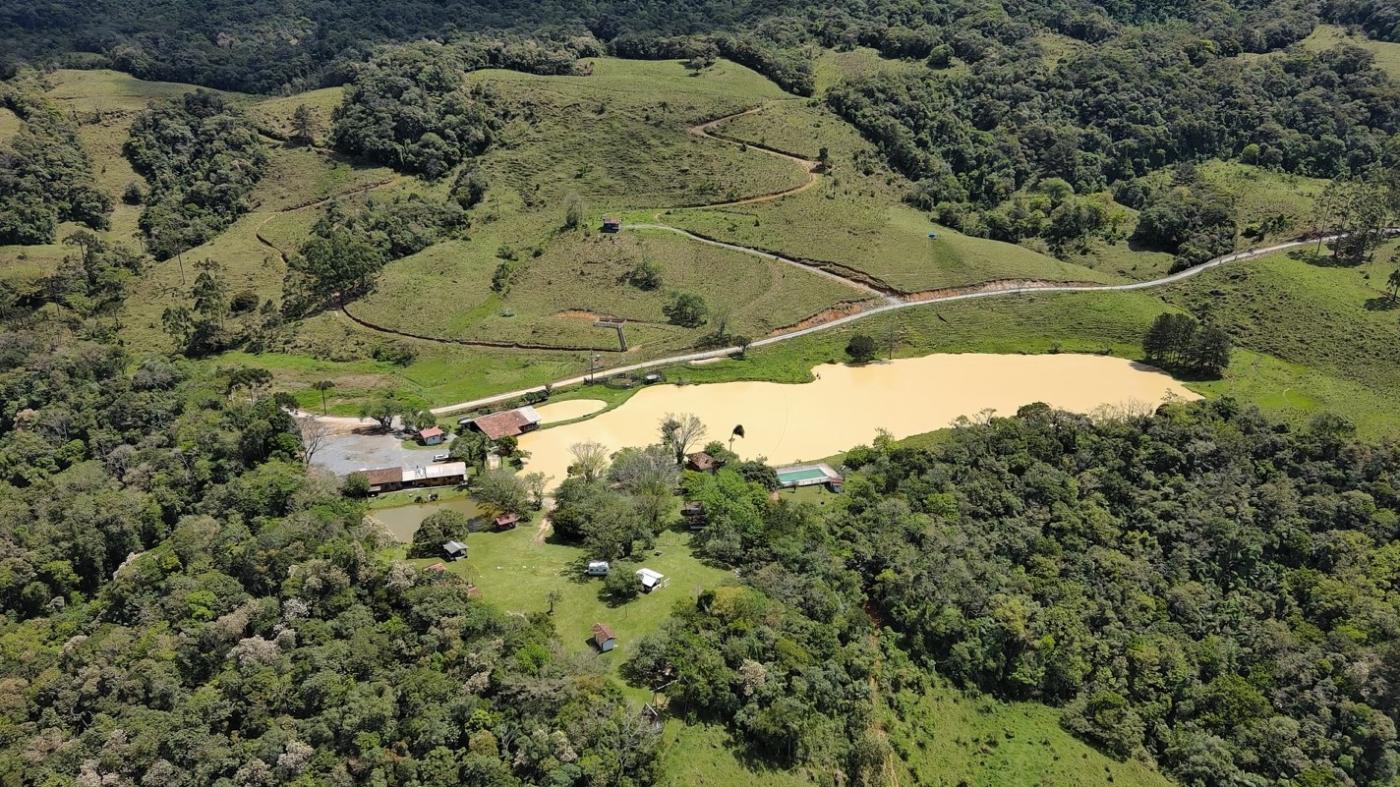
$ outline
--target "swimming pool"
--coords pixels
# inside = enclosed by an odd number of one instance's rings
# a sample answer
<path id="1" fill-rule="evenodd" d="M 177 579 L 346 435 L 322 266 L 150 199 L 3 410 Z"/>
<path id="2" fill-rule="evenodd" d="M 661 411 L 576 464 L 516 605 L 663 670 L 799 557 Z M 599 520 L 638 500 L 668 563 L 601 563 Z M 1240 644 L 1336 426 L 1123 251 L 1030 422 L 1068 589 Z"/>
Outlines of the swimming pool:
<path id="1" fill-rule="evenodd" d="M 779 484 L 788 485 L 815 479 L 827 479 L 827 473 L 820 467 L 813 466 L 781 470 L 777 474 Z"/>

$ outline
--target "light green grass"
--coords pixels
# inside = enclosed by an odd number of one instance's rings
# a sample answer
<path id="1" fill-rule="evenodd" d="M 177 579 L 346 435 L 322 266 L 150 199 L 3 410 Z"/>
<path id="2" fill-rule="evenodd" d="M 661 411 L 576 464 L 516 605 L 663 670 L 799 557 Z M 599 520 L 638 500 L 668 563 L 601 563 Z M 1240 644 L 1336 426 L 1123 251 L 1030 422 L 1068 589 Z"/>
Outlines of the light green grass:
<path id="1" fill-rule="evenodd" d="M 594 654 L 590 631 L 595 622 L 611 626 L 619 641 L 615 650 L 598 656 L 614 671 L 634 653 L 639 640 L 660 628 L 677 604 L 693 602 L 702 591 L 737 581 L 731 572 L 702 564 L 691 552 L 688 533 L 667 531 L 658 536 L 654 549 L 637 554 L 632 564 L 614 564 L 623 571 L 648 566 L 669 578 L 669 585 L 620 605 L 613 605 L 598 596 L 603 584 L 602 578 L 585 578 L 582 573 L 590 556 L 586 549 L 549 540 L 537 541 L 537 519 L 510 531 L 474 533 L 467 539 L 469 558 L 448 564 L 448 571 L 466 578 L 481 590 L 484 600 L 507 612 L 534 613 L 548 610 L 550 593 L 558 593 L 553 618 L 560 640 L 569 651 Z M 437 560 L 413 560 L 416 565 L 429 565 Z M 651 698 L 644 690 L 637 696 L 644 700 Z"/>
<path id="2" fill-rule="evenodd" d="M 342 102 L 344 87 L 329 87 L 288 96 L 265 99 L 247 108 L 250 116 L 263 128 L 282 138 L 290 137 L 293 132 L 292 118 L 298 107 L 304 105 L 311 111 L 315 126 L 312 141 L 318 145 L 325 144 L 331 128 L 332 112 Z"/>
<path id="3" fill-rule="evenodd" d="M 4 108 L 0 108 L 0 145 L 6 145 L 16 135 L 23 126 L 23 121 L 9 109 Z"/>
<path id="4" fill-rule="evenodd" d="M 923 70 L 928 67 L 922 62 L 885 58 L 876 50 L 863 46 L 844 51 L 824 50 L 818 55 L 814 64 L 813 76 L 816 94 L 821 95 L 841 81 L 882 73 L 897 73 Z"/>
<path id="5" fill-rule="evenodd" d="M 1016 245 L 967 236 L 931 223 L 924 214 L 875 189 L 861 190 L 865 185 L 858 179 L 824 178 L 815 188 L 779 201 L 721 209 L 668 211 L 662 219 L 709 237 L 775 251 L 801 259 L 834 263 L 865 274 L 891 288 L 905 292 L 917 292 L 1008 279 L 1104 282 L 1118 280 L 1115 276 L 1064 262 Z M 936 231 L 938 239 L 927 238 L 929 231 Z"/>
<path id="6" fill-rule="evenodd" d="M 1356 420 L 1364 433 L 1395 432 L 1396 392 L 1400 390 L 1400 308 L 1388 305 L 1383 291 L 1385 279 L 1397 264 L 1388 260 L 1400 246 L 1394 241 L 1377 253 L 1374 261 L 1354 267 L 1327 267 L 1280 254 L 1242 265 L 1215 269 L 1163 292 L 1168 301 L 1222 324 L 1235 338 L 1236 344 L 1275 361 L 1259 360 L 1251 374 L 1233 365 L 1229 376 L 1256 377 L 1261 383 L 1250 398 L 1278 409 L 1306 413 L 1329 409 Z"/>
<path id="7" fill-rule="evenodd" d="M 1055 785 L 1074 787 L 1081 785 L 1168 785 L 1172 783 L 1148 765 L 1135 761 L 1117 762 L 1071 736 L 1059 726 L 1059 710 L 1036 703 L 1006 703 L 987 698 L 972 698 L 950 689 L 938 689 L 920 697 L 906 691 L 891 697 L 892 708 L 885 711 L 885 722 L 891 744 L 913 783 L 928 785 L 996 785 L 1000 787 Z"/>
<path id="8" fill-rule="evenodd" d="M 493 87 L 515 109 L 515 118 L 502 132 L 503 143 L 476 162 L 497 187 L 513 189 L 527 209 L 543 213 L 537 222 L 552 229 L 563 221 L 563 201 L 571 192 L 583 196 L 593 212 L 709 203 L 746 195 L 779 190 L 801 182 L 801 174 L 787 163 L 688 133 L 687 127 L 786 95 L 750 69 L 723 60 L 694 76 L 678 61 L 647 62 L 606 59 L 589 60 L 593 71 L 589 76 L 545 77 L 495 70 L 475 72 L 467 80 Z"/>
<path id="9" fill-rule="evenodd" d="M 482 239 L 441 244 L 392 265 L 375 294 L 354 307 L 355 313 L 382 325 L 438 336 L 617 348 L 615 331 L 593 327 L 599 317 L 625 319 L 629 344 L 637 353 L 650 354 L 692 346 L 712 325 L 691 329 L 668 325 L 662 308 L 673 290 L 703 294 L 714 315 L 728 312 L 730 332 L 759 338 L 845 300 L 861 300 L 868 294 L 801 269 L 742 253 L 705 245 L 662 231 L 627 232 L 617 235 L 576 232 L 564 234 L 549 244 L 538 258 L 521 253 L 515 282 L 503 297 L 490 291 L 491 276 L 498 262 Z M 625 281 L 630 271 L 644 259 L 653 262 L 661 273 L 662 287 L 645 292 Z"/>
<path id="10" fill-rule="evenodd" d="M 134 113 L 144 109 L 151 100 L 178 96 L 200 88 L 220 93 L 240 103 L 253 102 L 254 97 L 232 92 L 201 88 L 193 84 L 144 80 L 122 72 L 102 69 L 92 70 L 59 69 L 46 78 L 52 86 L 48 92 L 49 98 L 58 102 L 66 109 L 78 112 L 121 113 Z"/>
<path id="11" fill-rule="evenodd" d="M 370 359 L 374 345 L 387 341 L 350 323 L 337 313 L 319 316 L 299 328 L 295 344 L 284 351 L 255 354 L 236 352 L 203 361 L 212 368 L 243 365 L 268 369 L 273 373 L 276 387 L 294 394 L 305 409 L 320 412 L 321 394 L 309 387 L 319 380 L 330 380 L 337 387 L 327 392 L 328 413 L 338 415 L 357 415 L 360 403 L 387 393 L 415 407 L 436 406 L 538 385 L 586 372 L 589 364 L 586 354 L 555 352 L 517 352 L 401 340 L 418 350 L 417 358 L 405 368 Z"/>
<path id="12" fill-rule="evenodd" d="M 869 157 L 868 164 L 873 167 L 880 166 L 873 146 L 862 138 L 855 129 L 820 103 L 813 100 L 789 100 L 765 104 L 760 111 L 734 118 L 718 126 L 714 132 L 724 136 L 756 143 L 801 156 L 811 160 L 817 160 L 821 147 L 826 147 L 830 156 L 843 159 L 853 159 L 858 152 Z"/>
<path id="13" fill-rule="evenodd" d="M 1171 782 L 1148 765 L 1136 761 L 1116 762 L 1061 729 L 1058 709 L 1034 703 L 1008 703 L 982 697 L 972 697 L 952 689 L 936 689 L 921 697 L 906 691 L 894 696 L 895 709 L 880 709 L 880 719 L 896 757 L 894 765 L 900 783 L 926 785 L 976 785 L 990 787 L 1080 787 L 1084 785 L 1130 785 L 1134 787 L 1167 787 Z M 687 724 L 671 718 L 663 729 L 660 785 L 724 785 L 759 784 L 792 787 L 824 783 L 820 776 L 796 770 L 775 769 L 741 756 L 742 749 L 723 726 L 704 723 Z"/>
<path id="14" fill-rule="evenodd" d="M 1370 39 L 1363 34 L 1350 34 L 1344 28 L 1326 24 L 1317 26 L 1314 30 L 1301 44 L 1306 48 L 1313 51 L 1322 51 L 1342 43 L 1346 43 L 1364 48 L 1375 54 L 1375 66 L 1384 71 L 1393 79 L 1400 80 L 1400 43 L 1377 41 Z"/>
<path id="15" fill-rule="evenodd" d="M 864 274 L 891 288 L 907 292 L 962 286 L 1000 279 L 1030 278 L 1063 281 L 1117 281 L 1117 276 L 1060 261 L 1023 247 L 968 236 L 932 224 L 924 214 L 900 201 L 905 183 L 879 163 L 878 153 L 846 124 L 823 109 L 800 102 L 782 102 L 765 106 L 761 112 L 732 120 L 717 130 L 725 135 L 811 157 L 826 146 L 832 167 L 814 188 L 775 201 L 712 209 L 671 210 L 662 214 L 662 220 L 710 237 L 773 251 L 803 259 L 833 263 Z M 937 240 L 928 239 L 929 230 L 938 232 Z"/>

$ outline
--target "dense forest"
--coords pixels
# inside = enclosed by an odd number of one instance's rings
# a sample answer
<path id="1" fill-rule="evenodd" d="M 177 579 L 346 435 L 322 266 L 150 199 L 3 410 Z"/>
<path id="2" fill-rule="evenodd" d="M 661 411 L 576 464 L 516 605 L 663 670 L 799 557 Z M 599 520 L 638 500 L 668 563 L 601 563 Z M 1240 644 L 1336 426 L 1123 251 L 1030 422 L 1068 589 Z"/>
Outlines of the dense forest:
<path id="1" fill-rule="evenodd" d="M 0 9 L 0 103 L 19 121 L 0 151 L 0 244 L 63 242 L 63 261 L 32 279 L 0 279 L 0 785 L 652 785 L 660 779 L 660 731 L 602 660 L 581 656 L 557 638 L 551 613 L 507 614 L 456 576 L 396 560 L 367 512 L 365 474 L 335 480 L 307 470 L 315 436 L 268 371 L 195 360 L 233 349 L 266 350 L 285 322 L 371 291 L 385 264 L 464 233 L 487 184 L 471 160 L 495 143 L 514 106 L 460 77 L 480 67 L 582 76 L 595 55 L 687 60 L 695 73 L 724 56 L 832 109 L 878 146 L 910 203 L 966 233 L 1068 252 L 1099 239 L 1166 251 L 1184 268 L 1233 249 L 1240 233 L 1231 199 L 1197 165 L 1217 157 L 1333 180 L 1319 195 L 1315 230 L 1347 231 L 1334 259 L 1349 264 L 1370 255 L 1400 213 L 1400 87 L 1356 46 L 1311 53 L 1297 44 L 1324 20 L 1400 42 L 1400 14 L 1389 0 L 1018 0 L 933 3 L 677 0 L 322 2 L 64 2 L 9 0 Z M 667 416 L 654 444 L 613 452 L 585 442 L 553 496 L 553 537 L 615 563 L 598 594 L 619 607 L 639 594 L 631 570 L 678 521 L 676 488 L 704 515 L 691 540 L 700 558 L 730 576 L 714 589 L 683 596 L 656 632 L 629 647 L 620 679 L 664 695 L 669 715 L 723 725 L 753 767 L 797 768 L 836 784 L 878 784 L 895 753 L 879 728 L 883 695 L 945 687 L 1058 707 L 1064 727 L 1110 756 L 1139 759 L 1192 787 L 1396 784 L 1400 768 L 1400 446 L 1360 442 L 1351 423 L 1328 414 L 1299 429 L 1224 399 L 1088 418 L 1031 404 L 1011 417 L 962 420 L 931 447 L 901 446 L 884 437 L 846 453 L 847 489 L 820 507 L 775 494 L 777 473 L 761 460 L 742 461 L 691 416 Z M 123 151 L 141 177 L 123 197 L 141 207 L 139 247 L 60 224 L 106 229 L 112 201 L 98 188 L 74 121 L 45 102 L 29 64 L 119 68 L 143 77 L 270 94 L 344 83 L 324 154 L 371 160 L 434 182 L 430 195 L 331 201 L 287 260 L 283 301 L 233 288 L 220 261 L 189 259 L 192 283 L 169 293 L 159 321 L 177 351 L 160 355 L 124 343 L 124 300 L 149 263 L 204 244 L 244 214 L 267 167 L 267 143 L 233 98 L 198 90 L 136 111 Z M 1146 359 L 1183 374 L 1218 378 L 1230 360 L 1230 337 L 1219 325 L 1166 313 L 1145 334 Z M 472 498 L 489 515 L 544 507 L 542 474 L 513 475 L 519 445 L 463 434 L 448 455 L 482 467 L 494 449 L 508 468 L 474 476 Z M 907 64 L 818 89 L 817 51 L 867 46 Z M 424 558 L 469 530 L 465 515 L 428 517 L 407 554 Z M 674 293 L 664 312 L 674 324 L 723 323 L 696 294 Z M 436 418 L 388 397 L 364 404 L 366 418 L 430 425 Z M 717 472 L 682 471 L 688 452 L 704 448 Z M 846 352 L 869 361 L 880 345 L 857 334 Z M 642 262 L 631 283 L 655 290 L 660 274 Z M 400 364 L 416 350 L 404 344 L 374 358 Z M 502 259 L 493 287 L 507 290 L 514 267 Z M 1111 204 L 1134 211 L 1134 226 L 1117 225 Z"/>
<path id="2" fill-rule="evenodd" d="M 651 785 L 657 733 L 598 666 L 563 655 L 547 616 L 516 618 L 472 598 L 464 581 L 375 557 L 383 536 L 332 480 L 308 476 L 300 427 L 261 370 L 200 368 L 182 359 L 132 354 L 116 343 L 110 322 L 140 256 L 80 234 L 60 271 L 31 293 L 0 286 L 0 633 L 0 783 L 190 785 L 352 784 Z"/>
<path id="3" fill-rule="evenodd" d="M 145 204 L 139 223 L 149 250 L 159 259 L 166 259 L 181 251 L 198 246 L 218 234 L 249 208 L 248 197 L 263 173 L 268 158 L 255 128 L 245 115 L 220 94 L 201 90 L 152 105 L 136 117 L 123 150 L 135 170 L 144 176 L 149 188 L 133 196 Z"/>
<path id="4" fill-rule="evenodd" d="M 834 513 L 768 500 L 766 489 L 728 468 L 687 482 L 709 518 L 700 538 L 707 555 L 739 568 L 747 587 L 703 595 L 693 609 L 684 609 L 628 663 L 629 675 L 663 686 L 683 713 L 726 720 L 754 751 L 777 762 L 840 767 L 857 779 L 881 762 L 880 740 L 869 734 L 872 649 L 892 644 L 919 669 L 893 671 L 885 679 L 916 687 L 936 673 L 968 688 L 1065 705 L 1064 726 L 1118 757 L 1150 756 L 1181 782 L 1194 785 L 1390 783 L 1400 767 L 1397 623 L 1400 451 L 1354 443 L 1349 423 L 1325 416 L 1297 433 L 1226 401 L 1164 406 L 1157 415 L 1093 420 L 1035 405 L 1011 417 L 961 425 L 935 450 L 895 448 L 887 440 L 848 453 L 846 463 L 861 472 Z M 891 634 L 877 647 L 867 634 L 881 620 Z"/>
<path id="5" fill-rule="evenodd" d="M 106 229 L 113 201 L 94 184 L 91 159 L 78 139 L 74 124 L 46 102 L 32 75 L 0 85 L 0 106 L 13 112 L 23 124 L 8 145 L 0 148 L 0 244 L 38 244 L 54 242 L 58 223 L 68 221 L 81 223 L 93 229 Z"/>

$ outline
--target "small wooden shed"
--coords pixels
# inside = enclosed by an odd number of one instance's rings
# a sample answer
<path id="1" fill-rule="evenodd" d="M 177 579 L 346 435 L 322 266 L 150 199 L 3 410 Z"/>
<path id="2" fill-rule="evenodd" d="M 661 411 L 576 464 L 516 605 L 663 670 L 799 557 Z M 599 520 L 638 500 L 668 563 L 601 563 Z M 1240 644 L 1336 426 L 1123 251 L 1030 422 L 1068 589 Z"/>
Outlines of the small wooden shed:
<path id="1" fill-rule="evenodd" d="M 596 647 L 602 652 L 608 652 L 615 648 L 616 642 L 615 633 L 607 626 L 600 623 L 595 623 L 592 628 L 593 640 Z"/>

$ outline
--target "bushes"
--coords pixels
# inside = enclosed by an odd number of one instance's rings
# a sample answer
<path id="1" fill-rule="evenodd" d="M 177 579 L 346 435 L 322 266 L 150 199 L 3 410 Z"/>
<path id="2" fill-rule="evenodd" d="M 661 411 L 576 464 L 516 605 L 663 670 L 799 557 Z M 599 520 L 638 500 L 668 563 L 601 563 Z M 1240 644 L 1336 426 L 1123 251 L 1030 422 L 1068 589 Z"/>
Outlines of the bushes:
<path id="1" fill-rule="evenodd" d="M 705 324 L 708 319 L 709 311 L 703 299 L 698 295 L 692 293 L 674 292 L 663 308 L 663 312 L 671 324 L 689 328 L 695 328 Z"/>
<path id="2" fill-rule="evenodd" d="M 873 338 L 864 334 L 856 334 L 849 341 L 846 347 L 846 353 L 855 363 L 867 363 L 875 358 L 878 348 Z"/>
<path id="3" fill-rule="evenodd" d="M 249 208 L 248 196 L 262 176 L 268 158 L 253 125 L 243 113 L 218 94 L 201 90 L 154 104 L 137 116 L 123 150 L 135 170 L 146 177 L 149 189 L 139 224 L 148 249 L 160 260 L 210 240 Z"/>
<path id="4" fill-rule="evenodd" d="M 365 157 L 403 171 L 439 178 L 465 159 L 483 152 L 490 145 L 500 124 L 492 97 L 480 90 L 468 91 L 463 84 L 463 63 L 458 53 L 439 44 L 427 42 L 389 49 L 359 69 L 340 106 L 334 111 L 331 138 L 337 150 Z"/>

